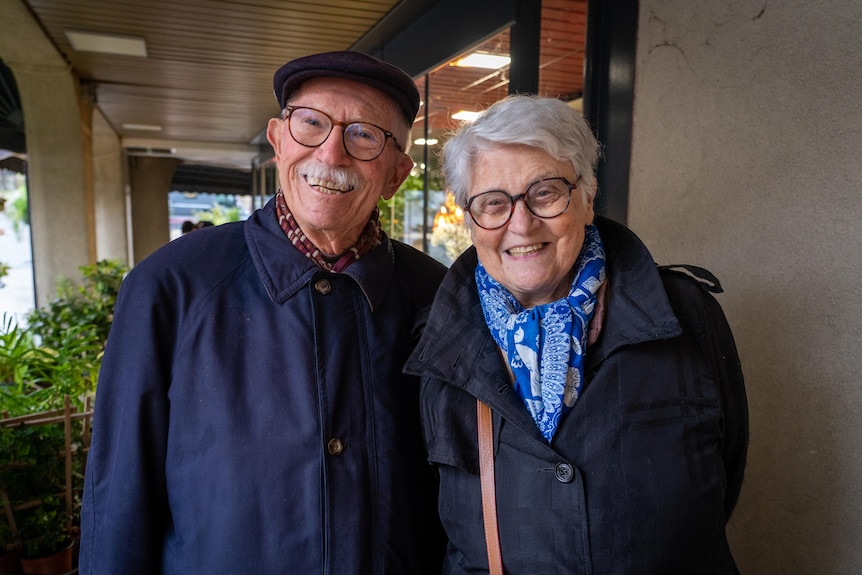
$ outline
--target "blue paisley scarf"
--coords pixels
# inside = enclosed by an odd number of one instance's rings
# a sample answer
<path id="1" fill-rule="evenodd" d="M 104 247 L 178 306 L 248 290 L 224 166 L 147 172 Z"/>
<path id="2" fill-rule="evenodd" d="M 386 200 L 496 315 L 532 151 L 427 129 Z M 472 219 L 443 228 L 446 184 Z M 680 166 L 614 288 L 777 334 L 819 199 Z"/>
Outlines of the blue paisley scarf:
<path id="1" fill-rule="evenodd" d="M 566 298 L 526 310 L 508 290 L 491 277 L 480 262 L 477 266 L 475 275 L 485 320 L 495 340 L 506 356 L 515 378 L 514 388 L 522 399 L 544 437 L 550 443 L 562 417 L 571 410 L 582 389 L 588 325 L 595 311 L 597 293 L 606 278 L 604 249 L 596 227 L 592 225 L 586 227 L 584 244 L 575 265 L 576 271 L 570 292 Z"/>

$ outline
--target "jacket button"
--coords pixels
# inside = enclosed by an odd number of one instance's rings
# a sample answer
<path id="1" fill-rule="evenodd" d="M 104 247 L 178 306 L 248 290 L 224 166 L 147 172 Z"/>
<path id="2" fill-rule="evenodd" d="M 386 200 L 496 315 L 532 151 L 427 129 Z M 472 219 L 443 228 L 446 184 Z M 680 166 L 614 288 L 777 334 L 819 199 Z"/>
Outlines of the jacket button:
<path id="1" fill-rule="evenodd" d="M 316 291 L 323 295 L 330 293 L 331 289 L 331 283 L 326 279 L 322 279 L 317 281 L 314 285 Z"/>
<path id="2" fill-rule="evenodd" d="M 337 455 L 341 454 L 344 448 L 343 444 L 340 439 L 334 438 L 329 440 L 327 444 L 327 449 L 330 455 Z"/>
<path id="3" fill-rule="evenodd" d="M 574 477 L 574 471 L 572 465 L 565 463 L 557 463 L 554 469 L 555 477 L 559 482 L 564 483 L 568 483 L 572 481 Z"/>

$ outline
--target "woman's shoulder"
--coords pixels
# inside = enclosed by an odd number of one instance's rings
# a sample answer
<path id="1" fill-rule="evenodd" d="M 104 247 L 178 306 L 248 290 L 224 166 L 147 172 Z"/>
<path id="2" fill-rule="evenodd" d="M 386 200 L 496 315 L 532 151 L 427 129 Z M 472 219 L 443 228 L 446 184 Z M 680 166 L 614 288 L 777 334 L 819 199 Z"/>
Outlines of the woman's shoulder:
<path id="1" fill-rule="evenodd" d="M 673 265 L 660 265 L 656 266 L 669 299 L 676 314 L 689 317 L 707 314 L 724 314 L 714 295 L 724 292 L 717 277 L 705 268 L 688 264 L 675 264 Z"/>
<path id="2" fill-rule="evenodd" d="M 699 346 L 704 354 L 713 358 L 736 358 L 736 349 L 733 334 L 723 310 L 715 295 L 723 291 L 718 279 L 706 269 L 690 265 L 661 265 L 658 269 L 674 313 L 684 330 L 697 340 Z"/>

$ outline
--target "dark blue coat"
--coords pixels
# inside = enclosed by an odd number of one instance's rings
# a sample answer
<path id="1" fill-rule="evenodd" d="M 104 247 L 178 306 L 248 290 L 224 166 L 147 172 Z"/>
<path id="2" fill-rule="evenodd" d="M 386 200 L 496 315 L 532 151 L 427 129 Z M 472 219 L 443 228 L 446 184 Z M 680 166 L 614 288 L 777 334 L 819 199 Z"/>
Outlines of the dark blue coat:
<path id="1" fill-rule="evenodd" d="M 245 222 L 201 230 L 175 240 L 136 266 L 122 286 L 98 386 L 93 436 L 83 501 L 80 570 L 82 574 L 370 574 L 438 573 L 442 548 L 436 513 L 436 482 L 424 456 L 418 413 L 418 378 L 400 374 L 446 268 L 418 251 L 388 239 L 341 274 L 327 273 L 298 252 L 278 227 L 272 202 Z"/>
<path id="2" fill-rule="evenodd" d="M 600 340 L 586 351 L 586 385 L 572 411 L 563 419 L 550 446 L 513 390 L 499 351 L 484 322 L 474 278 L 476 254 L 473 248 L 455 262 L 441 285 L 422 338 L 406 369 L 422 376 L 422 412 L 429 460 L 437 466 L 440 479 L 440 515 L 450 540 L 445 574 L 487 573 L 478 469 L 476 397 L 489 405 L 493 411 L 498 514 L 503 564 L 512 575 L 727 574 L 735 572 L 724 529 L 740 491 L 748 437 L 747 408 L 743 380 L 733 339 L 718 302 L 697 281 L 684 274 L 657 269 L 645 247 L 628 229 L 598 217 L 596 222 L 607 252 L 610 287 L 607 316 Z"/>

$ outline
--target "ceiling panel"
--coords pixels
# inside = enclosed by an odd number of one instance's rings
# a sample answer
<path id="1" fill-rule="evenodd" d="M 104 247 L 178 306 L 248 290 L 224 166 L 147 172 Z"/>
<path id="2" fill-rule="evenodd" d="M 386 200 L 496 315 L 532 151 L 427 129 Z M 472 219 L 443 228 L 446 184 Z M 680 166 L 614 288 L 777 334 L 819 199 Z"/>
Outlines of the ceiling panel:
<path id="1" fill-rule="evenodd" d="M 254 151 L 250 144 L 260 135 L 270 117 L 279 114 L 270 83 L 275 69 L 286 61 L 315 52 L 346 49 L 353 45 L 399 3 L 395 0 L 321 0 L 301 1 L 259 0 L 26 0 L 36 18 L 93 96 L 100 110 L 129 146 L 146 142 L 162 149 L 177 149 L 187 161 L 225 163 L 231 145 L 236 147 L 235 167 L 248 168 Z M 583 63 L 586 23 L 586 0 L 543 0 L 540 94 L 573 98 L 583 91 Z M 480 109 L 508 93 L 508 68 L 493 71 L 443 66 L 431 75 L 430 119 L 433 130 L 453 127 L 449 114 L 460 109 Z M 142 37 L 146 40 L 147 58 L 74 51 L 66 36 L 66 30 Z M 508 53 L 508 31 L 476 47 L 488 51 Z M 158 132 L 124 128 L 125 123 L 162 126 Z M 208 156 L 206 149 L 217 149 L 219 154 Z M 421 110 L 419 128 L 426 112 Z"/>
<path id="2" fill-rule="evenodd" d="M 79 77 L 91 86 L 97 104 L 120 135 L 127 138 L 155 138 L 193 143 L 206 142 L 247 145 L 265 126 L 267 120 L 278 112 L 271 85 L 274 70 L 286 61 L 313 52 L 347 49 L 394 6 L 397 0 L 307 2 L 268 0 L 249 1 L 207 0 L 162 1 L 100 0 L 27 0 L 30 7 L 58 49 L 64 54 Z M 147 49 L 147 58 L 75 51 L 66 39 L 66 30 L 144 37 Z M 146 124 L 163 126 L 159 133 L 124 128 L 123 124 Z"/>

